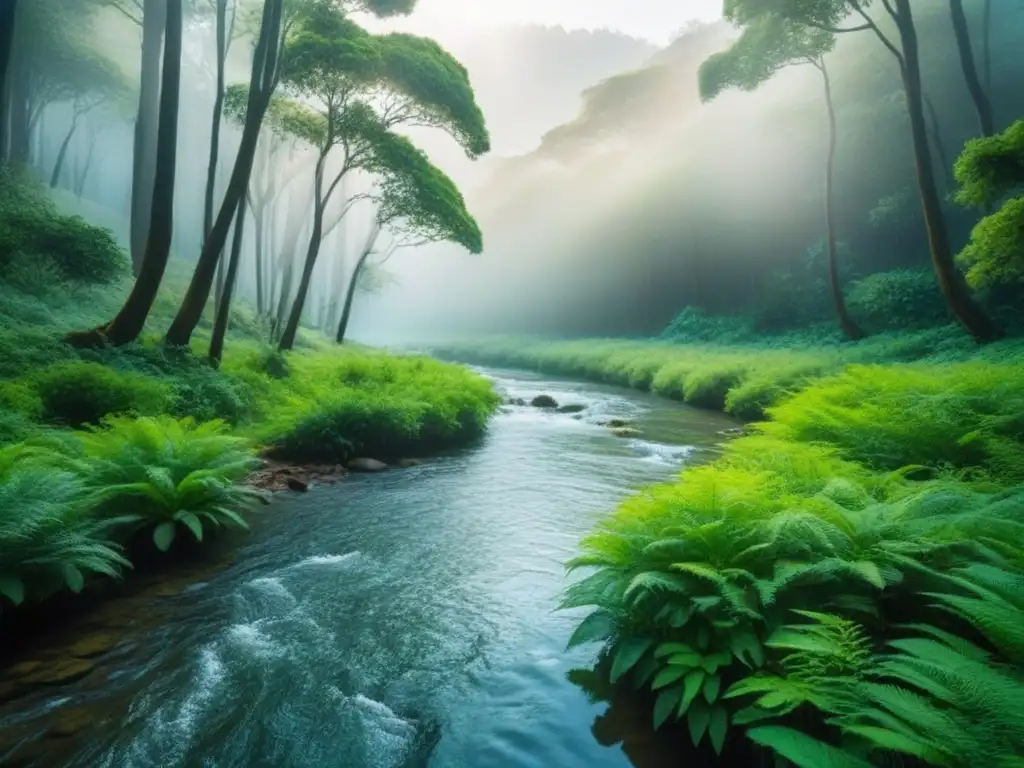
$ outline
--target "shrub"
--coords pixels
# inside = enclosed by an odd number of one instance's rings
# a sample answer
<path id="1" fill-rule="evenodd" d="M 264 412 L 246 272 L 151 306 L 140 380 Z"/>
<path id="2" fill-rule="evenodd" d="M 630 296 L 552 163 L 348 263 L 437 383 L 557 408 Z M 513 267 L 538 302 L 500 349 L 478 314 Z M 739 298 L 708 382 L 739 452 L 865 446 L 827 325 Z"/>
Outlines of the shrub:
<path id="1" fill-rule="evenodd" d="M 848 290 L 847 300 L 851 315 L 871 330 L 902 330 L 942 325 L 949 322 L 950 317 L 933 272 L 929 270 L 911 270 L 907 269 L 876 273 L 852 283 Z"/>
<path id="2" fill-rule="evenodd" d="M 36 260 L 49 262 L 65 279 L 78 282 L 109 283 L 126 274 L 128 267 L 127 257 L 108 230 L 92 226 L 80 217 L 59 215 L 48 196 L 39 189 L 15 180 L 9 173 L 3 172 L 0 178 L 0 270 L 6 273 L 12 263 Z"/>
<path id="3" fill-rule="evenodd" d="M 75 464 L 88 485 L 104 498 L 99 513 L 110 524 L 129 533 L 152 528 L 152 539 L 158 549 L 165 552 L 173 544 L 180 527 L 186 528 L 201 542 L 205 530 L 227 526 L 247 526 L 239 512 L 251 507 L 259 498 L 258 491 L 238 485 L 256 465 L 251 444 L 245 439 L 227 434 L 226 424 L 217 421 L 198 425 L 192 420 L 162 416 L 133 419 L 121 417 L 107 418 L 102 426 L 77 435 L 80 459 Z"/>
<path id="4" fill-rule="evenodd" d="M 106 415 L 127 413 L 156 414 L 164 410 L 168 403 L 169 393 L 165 384 L 138 374 L 118 372 L 98 363 L 81 361 L 54 364 L 32 378 L 42 401 L 44 419 L 49 422 L 76 427 L 89 424 L 98 424 Z"/>
<path id="5" fill-rule="evenodd" d="M 662 332 L 660 338 L 673 341 L 716 341 L 722 343 L 733 343 L 741 341 L 749 341 L 754 335 L 753 322 L 749 318 L 738 316 L 709 315 L 703 310 L 693 307 L 684 307 Z"/>
<path id="6" fill-rule="evenodd" d="M 56 468 L 55 458 L 22 445 L 0 447 L 0 595 L 16 605 L 29 598 L 43 598 L 66 586 L 76 592 L 83 588 L 86 574 L 92 572 L 115 577 L 128 562 L 102 537 L 102 528 L 88 517 L 93 500 L 81 478 L 74 473 Z"/>

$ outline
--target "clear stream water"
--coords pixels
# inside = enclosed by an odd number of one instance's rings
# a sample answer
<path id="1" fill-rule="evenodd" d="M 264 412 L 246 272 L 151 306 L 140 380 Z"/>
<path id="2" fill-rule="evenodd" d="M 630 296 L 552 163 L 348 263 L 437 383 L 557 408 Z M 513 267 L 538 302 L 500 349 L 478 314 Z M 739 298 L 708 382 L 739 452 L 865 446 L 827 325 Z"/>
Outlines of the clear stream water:
<path id="1" fill-rule="evenodd" d="M 577 543 L 617 502 L 640 486 L 668 479 L 683 465 L 713 451 L 730 419 L 631 391 L 504 371 L 486 371 L 509 396 L 527 398 L 543 392 L 587 408 L 580 418 L 514 406 L 497 415 L 482 445 L 413 469 L 352 478 L 306 495 L 286 497 L 267 508 L 228 566 L 167 599 L 171 618 L 130 638 L 131 651 L 107 666 L 103 684 L 75 684 L 23 703 L 14 718 L 53 717 L 69 706 L 96 712 L 95 722 L 66 739 L 37 739 L 37 765 L 123 768 L 265 766 L 276 768 L 620 768 L 631 765 L 621 746 L 602 746 L 591 730 L 608 705 L 594 702 L 566 677 L 571 669 L 593 663 L 595 646 L 565 651 L 566 642 L 582 612 L 554 612 L 566 580 L 563 565 L 576 551 Z M 597 421 L 628 418 L 645 439 L 618 438 Z"/>

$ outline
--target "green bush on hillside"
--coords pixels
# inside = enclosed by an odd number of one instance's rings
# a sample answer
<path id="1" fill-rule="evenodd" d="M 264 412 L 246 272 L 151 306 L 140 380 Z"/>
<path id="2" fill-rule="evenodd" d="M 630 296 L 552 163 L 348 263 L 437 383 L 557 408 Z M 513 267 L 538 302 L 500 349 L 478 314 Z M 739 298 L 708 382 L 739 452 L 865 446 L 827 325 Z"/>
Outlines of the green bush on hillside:
<path id="1" fill-rule="evenodd" d="M 80 217 L 60 215 L 50 199 L 40 188 L 13 179 L 8 171 L 0 171 L 0 274 L 6 275 L 11 268 L 23 280 L 26 269 L 32 269 L 32 262 L 41 262 L 34 268 L 46 270 L 45 263 L 64 279 L 75 282 L 92 283 L 109 283 L 125 275 L 128 269 L 128 258 L 108 230 L 92 226 Z"/>
<path id="2" fill-rule="evenodd" d="M 107 415 L 132 413 L 153 415 L 163 412 L 169 401 L 169 390 L 163 382 L 139 374 L 118 372 L 98 363 L 79 361 L 53 364 L 31 378 L 42 401 L 42 418 L 47 422 L 75 427 L 98 423 Z"/>
<path id="3" fill-rule="evenodd" d="M 943 325 L 951 320 L 933 272 L 929 270 L 894 270 L 873 274 L 850 284 L 847 293 L 847 304 L 851 315 L 872 331 L 884 330 L 899 331 Z"/>

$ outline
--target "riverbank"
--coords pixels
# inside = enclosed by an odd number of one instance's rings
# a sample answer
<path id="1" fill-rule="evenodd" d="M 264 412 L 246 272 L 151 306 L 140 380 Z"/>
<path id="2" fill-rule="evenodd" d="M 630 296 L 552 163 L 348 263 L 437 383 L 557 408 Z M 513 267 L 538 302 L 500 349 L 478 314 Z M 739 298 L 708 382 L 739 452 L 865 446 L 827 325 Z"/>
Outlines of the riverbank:
<path id="1" fill-rule="evenodd" d="M 978 348 L 963 343 L 951 329 L 834 348 L 743 347 L 604 340 L 565 342 L 510 340 L 444 348 L 438 353 L 471 362 L 512 365 L 623 383 L 754 418 L 764 412 L 770 420 L 749 427 L 754 433 L 728 442 L 721 458 L 628 499 L 587 538 L 570 568 L 587 574 L 567 590 L 564 608 L 590 608 L 569 644 L 601 643 L 597 671 L 604 680 L 646 691 L 654 729 L 682 726 L 679 748 L 698 765 L 753 764 L 771 750 L 800 766 L 881 764 L 897 755 L 932 765 L 1005 764 L 1024 749 L 1024 728 L 1009 701 L 1022 701 L 1024 650 L 1017 627 L 1024 626 L 1024 422 L 1024 363 L 1019 340 Z"/>

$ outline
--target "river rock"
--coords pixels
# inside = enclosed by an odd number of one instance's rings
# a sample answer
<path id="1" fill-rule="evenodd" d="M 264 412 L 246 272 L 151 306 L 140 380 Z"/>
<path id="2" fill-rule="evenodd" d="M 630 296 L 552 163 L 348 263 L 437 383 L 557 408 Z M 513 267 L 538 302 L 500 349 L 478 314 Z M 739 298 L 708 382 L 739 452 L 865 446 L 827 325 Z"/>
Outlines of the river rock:
<path id="1" fill-rule="evenodd" d="M 285 481 L 288 489 L 294 492 L 303 493 L 308 492 L 309 488 L 308 483 L 295 477 L 288 476 Z"/>
<path id="2" fill-rule="evenodd" d="M 67 709 L 60 709 L 53 715 L 50 727 L 47 732 L 48 736 L 59 738 L 67 738 L 77 735 L 95 722 L 99 713 L 96 708 L 88 707 L 76 707 Z"/>
<path id="3" fill-rule="evenodd" d="M 639 438 L 642 434 L 639 430 L 627 427 L 613 430 L 613 434 L 617 437 L 624 438 Z"/>
<path id="4" fill-rule="evenodd" d="M 567 404 L 561 406 L 557 409 L 559 413 L 572 414 L 578 414 L 585 410 L 586 406 L 579 404 Z"/>
<path id="5" fill-rule="evenodd" d="M 600 426 L 602 426 L 614 429 L 619 429 L 631 427 L 631 422 L 627 420 L 618 418 L 615 418 L 600 422 Z"/>
<path id="6" fill-rule="evenodd" d="M 83 678 L 93 670 L 94 666 L 92 662 L 83 659 L 73 658 L 66 658 L 45 664 L 42 668 L 23 678 L 24 683 L 30 685 L 59 685 L 71 683 Z"/>
<path id="7" fill-rule="evenodd" d="M 388 465 L 380 461 L 370 458 L 356 458 L 348 461 L 348 468 L 350 471 L 370 473 L 382 472 L 389 469 Z"/>
<path id="8" fill-rule="evenodd" d="M 423 462 L 418 459 L 402 459 L 397 466 L 404 469 L 420 466 Z"/>
<path id="9" fill-rule="evenodd" d="M 15 677 L 22 677 L 30 674 L 43 667 L 43 662 L 38 660 L 22 661 L 7 668 L 8 673 Z"/>
<path id="10" fill-rule="evenodd" d="M 106 653 L 117 645 L 119 638 L 113 634 L 105 632 L 99 632 L 80 639 L 71 645 L 68 650 L 71 656 L 84 659 L 92 658 Z"/>
<path id="11" fill-rule="evenodd" d="M 554 409 L 558 408 L 558 402 L 551 396 L 546 394 L 542 394 L 535 397 L 531 400 L 530 405 L 537 408 L 548 409 Z"/>

